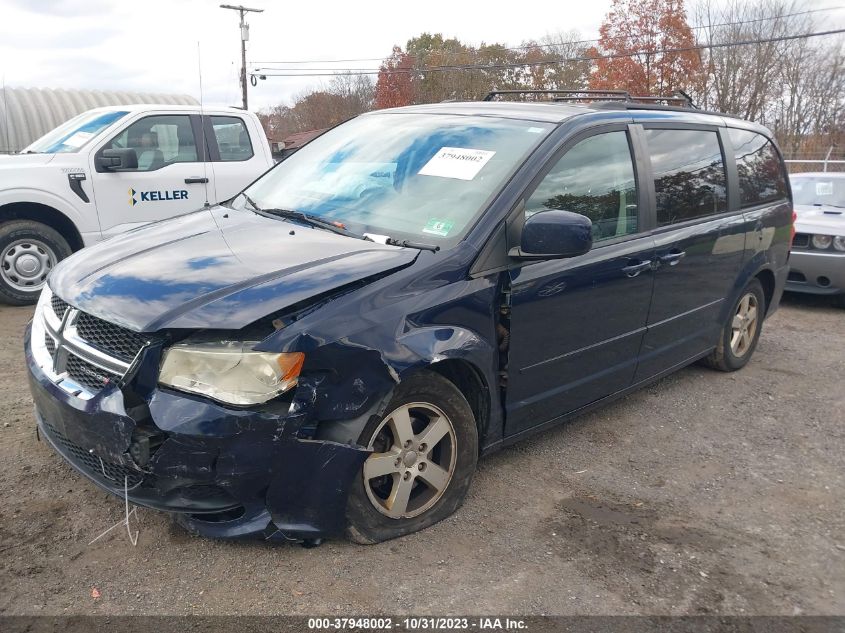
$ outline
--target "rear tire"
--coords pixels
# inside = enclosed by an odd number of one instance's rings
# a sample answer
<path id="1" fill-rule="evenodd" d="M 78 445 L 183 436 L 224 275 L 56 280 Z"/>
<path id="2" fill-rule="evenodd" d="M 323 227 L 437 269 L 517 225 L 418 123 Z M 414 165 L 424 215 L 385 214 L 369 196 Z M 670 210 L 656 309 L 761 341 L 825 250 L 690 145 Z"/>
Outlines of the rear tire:
<path id="1" fill-rule="evenodd" d="M 71 249 L 68 243 L 56 230 L 42 223 L 26 220 L 15 220 L 0 224 L 0 301 L 13 305 L 28 305 L 36 302 L 50 272 L 57 263 L 71 254 Z"/>
<path id="2" fill-rule="evenodd" d="M 348 535 L 353 541 L 363 544 L 373 544 L 415 532 L 437 523 L 455 512 L 462 504 L 469 488 L 476 466 L 478 455 L 478 433 L 475 419 L 467 401 L 455 385 L 437 373 L 423 371 L 410 377 L 399 384 L 383 418 L 370 420 L 362 433 L 358 443 L 374 449 L 351 488 L 347 509 Z"/>
<path id="3" fill-rule="evenodd" d="M 744 288 L 729 314 L 728 319 L 720 335 L 719 343 L 714 351 L 701 362 L 707 366 L 716 370 L 728 372 L 740 369 L 748 363 L 758 343 L 766 310 L 766 301 L 761 283 L 755 278 Z"/>

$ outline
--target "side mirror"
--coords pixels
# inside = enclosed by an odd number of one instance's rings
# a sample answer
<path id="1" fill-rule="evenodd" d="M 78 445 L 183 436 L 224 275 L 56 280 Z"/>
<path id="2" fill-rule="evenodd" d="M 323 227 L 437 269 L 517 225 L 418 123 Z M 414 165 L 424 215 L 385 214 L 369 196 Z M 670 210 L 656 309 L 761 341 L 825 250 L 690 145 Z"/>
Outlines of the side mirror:
<path id="1" fill-rule="evenodd" d="M 592 221 L 584 215 L 562 210 L 550 210 L 537 213 L 527 218 L 522 228 L 520 246 L 511 249 L 510 256 L 525 259 L 553 259 L 574 257 L 587 253 L 592 247 Z"/>
<path id="2" fill-rule="evenodd" d="M 129 148 L 119 148 L 115 149 L 103 149 L 95 159 L 95 163 L 98 169 L 105 171 L 117 171 L 133 169 L 137 169 L 138 165 L 138 160 L 136 150 Z"/>

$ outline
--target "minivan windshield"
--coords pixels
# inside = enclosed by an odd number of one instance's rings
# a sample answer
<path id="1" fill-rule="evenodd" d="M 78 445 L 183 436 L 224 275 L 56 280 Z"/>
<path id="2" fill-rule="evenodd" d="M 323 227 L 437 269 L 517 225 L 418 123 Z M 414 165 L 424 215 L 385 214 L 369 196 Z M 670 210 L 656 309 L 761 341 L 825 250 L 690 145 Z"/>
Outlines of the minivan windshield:
<path id="1" fill-rule="evenodd" d="M 363 115 L 327 132 L 302 148 L 248 188 L 232 202 L 236 208 L 256 207 L 297 212 L 341 223 L 351 231 L 446 246 L 452 246 L 467 232 L 492 196 L 497 193 L 524 158 L 554 127 L 548 123 L 487 117 L 393 112 Z"/>
<path id="2" fill-rule="evenodd" d="M 28 146 L 20 153 L 63 153 L 76 152 L 101 131 L 129 113 L 125 111 L 110 111 L 108 112 L 85 112 L 67 121 Z"/>
<path id="3" fill-rule="evenodd" d="M 792 176 L 791 181 L 794 203 L 800 205 L 832 206 L 841 208 L 845 208 L 845 178 L 841 178 L 818 176 Z"/>

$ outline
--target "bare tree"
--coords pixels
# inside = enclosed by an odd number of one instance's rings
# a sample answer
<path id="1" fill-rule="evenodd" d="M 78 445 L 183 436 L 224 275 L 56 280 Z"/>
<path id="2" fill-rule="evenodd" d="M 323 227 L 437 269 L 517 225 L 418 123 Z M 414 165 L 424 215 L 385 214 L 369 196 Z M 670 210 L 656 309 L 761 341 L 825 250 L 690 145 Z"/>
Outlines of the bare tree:
<path id="1" fill-rule="evenodd" d="M 541 41 L 549 59 L 570 60 L 563 63 L 543 66 L 547 89 L 578 90 L 588 87 L 591 68 L 591 62 L 585 59 L 587 48 L 586 43 L 579 32 L 573 29 L 566 32 L 559 31 L 555 33 L 546 35 Z"/>
<path id="2" fill-rule="evenodd" d="M 806 12 L 805 6 L 793 0 L 761 0 L 757 2 L 702 0 L 694 9 L 698 43 L 705 47 L 702 52 L 704 71 L 695 86 L 695 95 L 701 106 L 761 122 L 773 129 L 783 150 L 790 156 L 811 152 L 817 157 L 845 135 L 845 58 L 842 39 L 836 38 L 805 38 L 747 43 L 809 33 L 819 29 L 817 14 Z"/>
<path id="3" fill-rule="evenodd" d="M 718 3 L 713 0 L 703 0 L 694 10 L 694 22 L 698 25 L 697 36 L 699 44 L 713 46 L 703 50 L 704 72 L 696 89 L 699 100 L 703 106 L 758 121 L 763 120 L 768 106 L 778 93 L 784 58 L 790 42 L 765 42 L 757 44 L 740 44 L 748 41 L 767 40 L 806 31 L 809 25 L 809 15 L 796 16 L 795 0 L 762 0 L 752 3 L 736 0 Z"/>
<path id="4" fill-rule="evenodd" d="M 843 54 L 842 41 L 837 39 L 826 43 L 798 40 L 785 52 L 781 69 L 782 91 L 779 99 L 774 100 L 771 117 L 782 148 L 791 155 L 798 155 L 801 151 L 821 152 L 836 141 L 835 137 L 845 122 L 845 58 Z"/>

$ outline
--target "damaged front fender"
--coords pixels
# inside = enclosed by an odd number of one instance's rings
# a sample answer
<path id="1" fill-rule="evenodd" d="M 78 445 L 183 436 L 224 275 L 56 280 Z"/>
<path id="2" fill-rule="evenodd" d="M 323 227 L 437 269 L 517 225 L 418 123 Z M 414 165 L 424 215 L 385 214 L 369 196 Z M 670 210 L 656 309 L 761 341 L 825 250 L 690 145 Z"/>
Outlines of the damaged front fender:
<path id="1" fill-rule="evenodd" d="M 495 329 L 499 290 L 498 278 L 465 279 L 458 271 L 467 263 L 462 260 L 445 261 L 433 269 L 426 280 L 413 276 L 410 272 L 375 282 L 356 292 L 328 303 L 315 312 L 285 325 L 254 348 L 263 351 L 304 352 L 305 360 L 291 409 L 303 438 L 327 440 L 352 445 L 366 442 L 361 433 L 372 418 L 383 416 L 397 384 L 411 373 L 425 369 L 439 370 L 459 363 L 468 368 L 464 373 L 473 377 L 472 388 L 483 393 L 472 404 L 483 435 L 489 429 L 501 429 L 497 392 L 499 355 Z M 483 439 L 495 441 L 499 438 L 488 436 Z"/>

